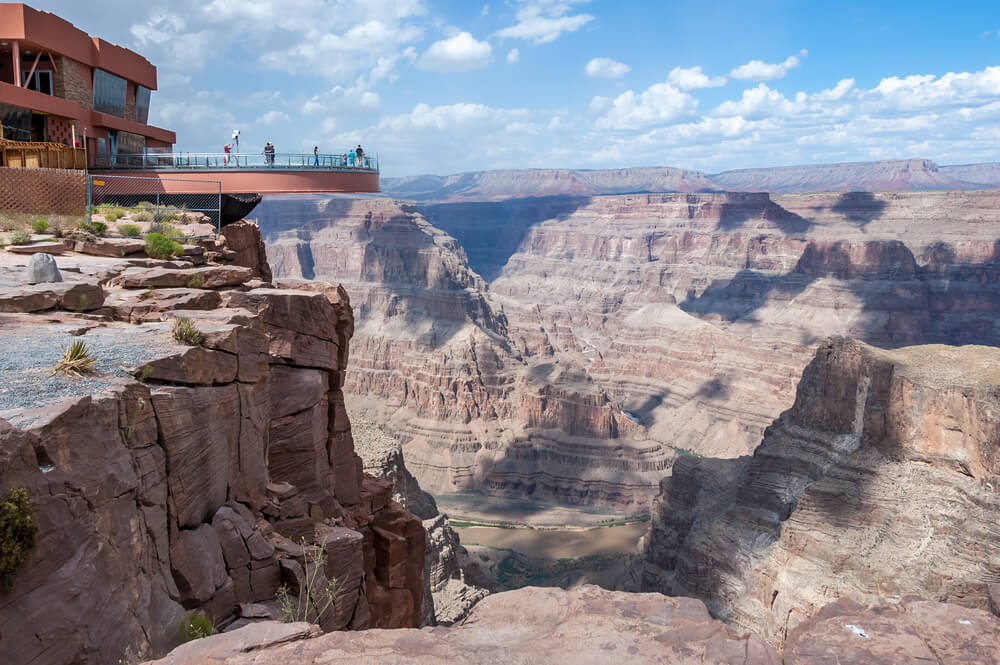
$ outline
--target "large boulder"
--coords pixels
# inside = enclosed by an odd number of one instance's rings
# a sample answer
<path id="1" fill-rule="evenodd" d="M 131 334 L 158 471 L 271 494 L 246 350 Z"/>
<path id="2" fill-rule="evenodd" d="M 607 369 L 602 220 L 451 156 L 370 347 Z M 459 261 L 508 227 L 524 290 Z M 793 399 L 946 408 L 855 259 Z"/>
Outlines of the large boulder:
<path id="1" fill-rule="evenodd" d="M 36 253 L 31 256 L 28 265 L 28 273 L 27 278 L 28 284 L 50 283 L 63 281 L 55 260 L 51 254 L 43 253 Z"/>

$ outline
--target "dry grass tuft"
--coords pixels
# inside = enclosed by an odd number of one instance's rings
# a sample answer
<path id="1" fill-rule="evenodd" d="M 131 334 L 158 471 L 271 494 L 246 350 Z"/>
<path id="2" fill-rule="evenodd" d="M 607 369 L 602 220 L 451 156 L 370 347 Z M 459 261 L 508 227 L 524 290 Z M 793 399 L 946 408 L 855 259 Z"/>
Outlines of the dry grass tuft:
<path id="1" fill-rule="evenodd" d="M 51 374 L 55 374 L 60 372 L 69 376 L 81 377 L 85 374 L 92 374 L 97 372 L 93 364 L 97 361 L 90 354 L 90 352 L 83 341 L 77 340 L 71 344 L 69 348 L 64 350 L 64 355 L 52 370 Z"/>

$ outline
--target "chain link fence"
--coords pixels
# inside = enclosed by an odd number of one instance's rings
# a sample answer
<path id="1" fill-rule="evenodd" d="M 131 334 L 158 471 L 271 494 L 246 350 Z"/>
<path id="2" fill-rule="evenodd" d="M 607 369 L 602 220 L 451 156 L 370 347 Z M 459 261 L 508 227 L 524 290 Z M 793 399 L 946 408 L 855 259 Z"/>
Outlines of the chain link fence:
<path id="1" fill-rule="evenodd" d="M 136 225 L 143 231 L 155 230 L 171 237 L 206 237 L 221 230 L 222 210 L 222 190 L 221 181 L 159 178 L 120 175 L 89 175 L 87 179 L 87 221 L 119 226 L 126 224 Z M 176 226 L 190 224 L 207 225 L 184 234 Z"/>

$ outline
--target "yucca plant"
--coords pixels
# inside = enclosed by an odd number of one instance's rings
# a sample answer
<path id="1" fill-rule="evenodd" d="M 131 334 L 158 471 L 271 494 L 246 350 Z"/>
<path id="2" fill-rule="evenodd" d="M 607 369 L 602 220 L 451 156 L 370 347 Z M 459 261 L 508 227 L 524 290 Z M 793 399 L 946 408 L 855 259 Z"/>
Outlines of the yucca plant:
<path id="1" fill-rule="evenodd" d="M 85 374 L 91 374 L 96 372 L 94 365 L 96 359 L 91 356 L 90 352 L 85 343 L 81 340 L 77 340 L 71 344 L 69 348 L 65 349 L 61 359 L 52 370 L 51 375 L 60 372 L 70 376 L 81 377 Z"/>
<path id="2" fill-rule="evenodd" d="M 196 328 L 191 319 L 179 316 L 175 319 L 172 331 L 173 337 L 177 342 L 191 346 L 199 346 L 204 340 L 204 334 Z"/>

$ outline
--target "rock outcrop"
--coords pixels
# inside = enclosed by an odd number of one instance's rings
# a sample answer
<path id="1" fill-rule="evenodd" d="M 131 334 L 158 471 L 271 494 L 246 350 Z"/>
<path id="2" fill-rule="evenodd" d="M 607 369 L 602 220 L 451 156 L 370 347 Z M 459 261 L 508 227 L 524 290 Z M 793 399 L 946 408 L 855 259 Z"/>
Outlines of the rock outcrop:
<path id="1" fill-rule="evenodd" d="M 94 313 L 4 314 L 0 337 L 10 351 L 0 372 L 13 391 L 4 391 L 0 425 L 0 488 L 25 487 L 40 532 L 32 556 L 10 592 L 0 591 L 0 663 L 110 663 L 175 647 L 180 619 L 194 611 L 205 613 L 219 629 L 236 620 L 240 606 L 273 599 L 280 584 L 299 594 L 308 575 L 323 587 L 328 579 L 336 589 L 335 600 L 317 621 L 325 629 L 418 626 L 422 617 L 425 534 L 420 521 L 391 498 L 391 484 L 364 474 L 354 448 L 342 388 L 354 322 L 346 292 L 318 281 L 291 289 L 240 287 L 251 274 L 248 268 L 211 266 L 191 269 L 159 261 L 138 270 L 127 262 L 74 256 L 80 267 L 95 265 L 115 284 L 91 300 Z M 60 343 L 82 339 L 97 360 L 97 375 L 80 379 L 47 377 Z M 203 335 L 200 346 L 181 345 L 170 334 L 175 317 L 186 316 Z M 174 273 L 204 277 L 199 288 L 157 290 L 157 285 L 178 282 Z M 212 297 L 204 308 L 182 309 L 177 304 L 200 302 L 197 293 Z M 325 568 L 316 571 L 312 551 L 318 546 L 327 558 Z M 12 285 L 7 291 L 37 289 Z"/>
<path id="2" fill-rule="evenodd" d="M 868 608 L 846 601 L 832 604 L 796 630 L 782 656 L 751 633 L 742 635 L 710 617 L 703 604 L 691 598 L 671 598 L 655 594 L 626 594 L 586 586 L 571 590 L 527 588 L 495 595 L 480 603 L 465 622 L 454 627 L 419 630 L 370 630 L 360 635 L 339 633 L 310 636 L 308 624 L 261 624 L 185 645 L 154 665 L 193 665 L 200 663 L 275 665 L 292 661 L 305 664 L 334 663 L 380 664 L 392 662 L 443 665 L 456 662 L 488 664 L 514 662 L 529 665 L 595 665 L 613 662 L 670 665 L 706 664 L 785 665 L 910 665 L 914 663 L 968 663 L 972 665 L 996 665 L 1000 646 L 1000 619 L 984 612 L 942 603 L 910 600 L 898 605 Z"/>
<path id="3" fill-rule="evenodd" d="M 461 544 L 458 535 L 451 526 L 447 516 L 439 513 L 434 498 L 422 490 L 405 465 L 401 446 L 398 440 L 386 434 L 375 424 L 356 414 L 351 414 L 352 431 L 356 449 L 363 462 L 365 472 L 392 482 L 393 499 L 408 510 L 422 519 L 426 535 L 426 548 L 424 569 L 425 589 L 421 625 L 449 625 L 465 617 L 473 606 L 493 590 L 493 583 L 489 576 Z"/>
<path id="4" fill-rule="evenodd" d="M 725 460 L 684 457 L 675 462 L 672 476 L 663 480 L 644 547 L 647 563 L 645 588 L 704 599 L 714 615 L 758 634 L 777 646 L 787 643 L 805 654 L 815 653 L 804 639 L 794 639 L 796 626 L 842 595 L 866 604 L 903 600 L 904 607 L 881 616 L 911 616 L 923 606 L 905 603 L 909 595 L 988 611 L 992 587 L 1000 577 L 1000 446 L 1000 351 L 992 347 L 917 346 L 884 351 L 841 337 L 823 343 L 800 380 L 794 404 L 769 427 L 752 457 Z"/>

